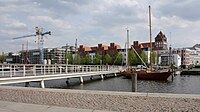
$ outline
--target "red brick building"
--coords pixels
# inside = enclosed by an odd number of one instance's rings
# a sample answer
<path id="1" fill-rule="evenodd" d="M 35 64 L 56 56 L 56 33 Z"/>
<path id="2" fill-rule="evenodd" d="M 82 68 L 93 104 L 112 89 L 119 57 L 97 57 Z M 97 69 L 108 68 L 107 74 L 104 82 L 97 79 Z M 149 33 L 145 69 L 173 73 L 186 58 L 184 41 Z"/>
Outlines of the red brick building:
<path id="1" fill-rule="evenodd" d="M 168 49 L 167 44 L 167 38 L 166 37 L 162 32 L 161 30 L 155 38 L 155 42 L 152 42 L 152 47 L 153 51 L 162 50 L 167 50 Z M 133 41 L 133 43 L 132 47 L 136 49 L 137 52 L 138 50 L 138 53 L 141 53 L 142 50 L 148 50 L 150 47 L 150 42 L 142 43 L 137 42 L 139 41 Z"/>
<path id="2" fill-rule="evenodd" d="M 102 44 L 98 44 L 98 46 L 91 47 L 80 45 L 80 47 L 78 49 L 78 53 L 81 57 L 85 57 L 86 55 L 87 54 L 98 53 L 103 61 L 104 56 L 107 54 L 108 54 L 113 58 L 116 56 L 119 50 L 120 48 L 121 50 L 121 46 L 115 43 L 110 43 L 110 46 L 107 46 Z"/>

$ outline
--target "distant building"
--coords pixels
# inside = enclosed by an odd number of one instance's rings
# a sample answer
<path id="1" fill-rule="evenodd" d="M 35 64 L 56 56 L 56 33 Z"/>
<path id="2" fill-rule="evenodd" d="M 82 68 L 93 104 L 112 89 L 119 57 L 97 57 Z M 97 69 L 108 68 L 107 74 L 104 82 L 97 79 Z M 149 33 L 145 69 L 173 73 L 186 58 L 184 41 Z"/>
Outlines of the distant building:
<path id="1" fill-rule="evenodd" d="M 95 55 L 97 52 L 100 56 L 100 58 L 101 60 L 99 61 L 103 62 L 104 57 L 107 53 L 108 54 L 114 59 L 117 54 L 119 51 L 120 48 L 121 50 L 121 46 L 115 43 L 110 43 L 110 46 L 107 46 L 102 44 L 98 44 L 98 46 L 90 47 L 82 45 L 80 45 L 80 47 L 78 49 L 78 54 L 79 54 L 81 58 L 85 57 L 88 53 L 91 59 L 91 63 L 93 63 L 94 58 L 95 60 Z"/>
<path id="2" fill-rule="evenodd" d="M 166 54 L 162 54 L 160 55 L 161 61 L 160 65 L 165 66 L 169 66 L 170 64 L 170 63 L 176 66 L 176 67 L 180 67 L 181 63 L 181 56 L 180 58 L 179 54 L 171 54 L 171 58 L 169 54 L 170 53 L 164 53 Z"/>
<path id="3" fill-rule="evenodd" d="M 33 49 L 26 51 L 27 50 L 16 52 L 18 53 L 9 53 L 9 55 L 8 55 L 6 60 L 8 63 L 12 63 L 27 64 L 40 64 L 40 58 L 41 52 L 40 54 L 40 49 Z M 74 47 L 72 46 L 67 46 L 69 47 L 64 46 L 60 48 L 45 48 L 43 49 L 44 55 L 44 64 L 63 64 L 67 62 L 65 62 L 66 57 L 65 53 L 69 52 L 73 52 L 74 54 Z"/>
<path id="4" fill-rule="evenodd" d="M 157 56 L 159 60 L 160 55 L 169 51 L 168 50 L 167 38 L 162 32 L 161 30 L 155 38 L 155 42 L 152 42 L 152 50 L 157 53 Z M 148 58 L 148 62 L 150 62 L 150 42 L 142 43 L 137 42 L 139 41 L 133 41 L 133 45 L 130 47 L 133 47 L 139 54 L 143 51 L 145 51 L 147 54 Z"/>
<path id="5" fill-rule="evenodd" d="M 189 55 L 190 59 L 189 57 L 190 62 L 189 60 L 190 64 L 197 65 L 199 65 L 200 63 L 200 44 L 197 44 L 192 47 L 188 47 L 187 49 L 189 49 Z"/>

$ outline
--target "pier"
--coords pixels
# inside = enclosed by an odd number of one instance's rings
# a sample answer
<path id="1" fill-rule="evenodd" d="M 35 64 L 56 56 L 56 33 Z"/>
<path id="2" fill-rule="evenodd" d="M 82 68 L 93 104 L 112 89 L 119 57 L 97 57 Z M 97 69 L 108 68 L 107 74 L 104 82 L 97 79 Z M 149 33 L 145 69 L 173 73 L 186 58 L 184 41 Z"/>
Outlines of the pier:
<path id="1" fill-rule="evenodd" d="M 64 79 L 68 80 L 69 78 L 73 78 L 77 77 L 80 78 L 80 82 L 82 83 L 84 82 L 83 77 L 90 76 L 90 77 L 95 76 L 97 75 L 103 79 L 106 75 L 112 74 L 116 76 L 116 73 L 123 69 L 122 66 L 117 66 L 97 65 L 60 65 L 62 64 L 49 65 L 39 64 L 41 65 L 36 64 L 34 65 L 26 64 L 28 65 L 8 64 L 7 65 L 3 64 L 5 65 L 0 65 L 1 68 L 0 73 L 0 84 L 5 84 L 20 83 L 25 82 L 25 86 L 29 86 L 29 82 L 35 81 L 39 81 L 42 88 L 45 88 L 45 84 L 44 82 L 45 80 Z"/>

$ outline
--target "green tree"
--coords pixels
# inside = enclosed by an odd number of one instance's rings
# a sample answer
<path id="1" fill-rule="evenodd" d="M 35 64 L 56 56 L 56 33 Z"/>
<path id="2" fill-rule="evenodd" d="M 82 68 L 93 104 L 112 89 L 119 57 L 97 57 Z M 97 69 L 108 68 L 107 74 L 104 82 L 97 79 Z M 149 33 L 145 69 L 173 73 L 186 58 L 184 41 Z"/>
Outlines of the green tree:
<path id="1" fill-rule="evenodd" d="M 118 52 L 118 53 L 115 58 L 114 64 L 119 65 L 121 65 L 122 64 L 123 56 L 122 54 Z"/>
<path id="2" fill-rule="evenodd" d="M 100 63 L 100 57 L 99 53 L 96 53 L 95 55 L 94 62 L 93 63 L 97 65 L 101 64 Z"/>
<path id="3" fill-rule="evenodd" d="M 81 64 L 85 64 L 86 62 L 85 56 L 84 58 L 82 58 L 80 59 L 81 63 Z"/>
<path id="4" fill-rule="evenodd" d="M 106 54 L 104 58 L 104 62 L 103 60 L 104 64 L 111 64 L 112 62 L 112 57 L 108 54 Z"/>
<path id="5" fill-rule="evenodd" d="M 141 60 L 140 59 L 136 54 L 132 48 L 131 51 L 129 53 L 129 63 L 131 66 L 141 64 Z"/>
<path id="6" fill-rule="evenodd" d="M 157 62 L 157 54 L 158 53 L 154 52 L 152 54 L 152 60 L 155 65 Z"/>
<path id="7" fill-rule="evenodd" d="M 2 63 L 6 61 L 6 56 L 2 55 L 0 55 L 0 63 Z"/>
<path id="8" fill-rule="evenodd" d="M 85 57 L 85 64 L 89 65 L 91 63 L 91 59 L 88 53 Z"/>
<path id="9" fill-rule="evenodd" d="M 148 57 L 146 53 L 144 52 L 146 51 L 142 51 L 140 55 L 142 60 L 145 61 L 143 62 L 147 64 L 148 62 Z M 141 63 L 142 65 L 142 62 Z"/>
<path id="10" fill-rule="evenodd" d="M 70 52 L 66 54 L 65 55 L 65 64 L 66 62 L 66 56 L 67 54 L 68 64 L 72 64 L 73 62 L 73 57 L 71 52 Z"/>
<path id="11" fill-rule="evenodd" d="M 80 64 L 81 60 L 81 58 L 79 54 L 77 54 L 74 59 L 74 64 Z"/>
<path id="12" fill-rule="evenodd" d="M 128 61 L 130 66 L 136 65 L 137 63 L 137 57 L 134 51 L 133 50 L 132 48 L 130 52 L 129 53 L 129 57 L 128 55 L 129 60 Z"/>

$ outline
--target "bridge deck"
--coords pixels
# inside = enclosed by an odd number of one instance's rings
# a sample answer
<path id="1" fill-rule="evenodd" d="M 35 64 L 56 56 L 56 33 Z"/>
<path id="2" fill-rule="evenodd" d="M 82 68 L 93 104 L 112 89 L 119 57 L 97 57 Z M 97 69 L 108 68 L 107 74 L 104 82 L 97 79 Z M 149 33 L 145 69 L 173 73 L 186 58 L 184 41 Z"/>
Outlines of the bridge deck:
<path id="1" fill-rule="evenodd" d="M 82 81 L 80 82 L 84 82 L 83 81 L 82 77 L 87 76 L 102 75 L 111 74 L 119 72 L 122 68 L 121 66 L 112 66 L 86 65 L 12 65 L 8 64 L 10 65 L 0 65 L 0 84 L 4 84 L 19 83 L 23 82 L 40 81 L 44 82 L 44 80 L 49 80 L 67 78 L 80 77 Z"/>

